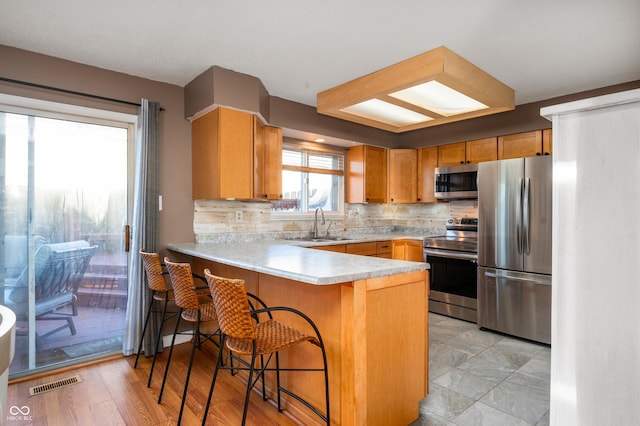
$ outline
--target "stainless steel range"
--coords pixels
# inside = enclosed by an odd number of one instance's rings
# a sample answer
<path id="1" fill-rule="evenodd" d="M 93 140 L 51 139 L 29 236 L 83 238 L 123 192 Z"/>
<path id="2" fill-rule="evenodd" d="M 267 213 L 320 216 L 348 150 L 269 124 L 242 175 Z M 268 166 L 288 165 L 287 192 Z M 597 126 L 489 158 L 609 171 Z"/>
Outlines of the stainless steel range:
<path id="1" fill-rule="evenodd" d="M 477 273 L 478 245 L 477 240 L 478 218 L 449 218 L 446 225 L 446 234 L 442 236 L 424 238 L 424 260 L 430 264 L 430 284 L 429 311 L 477 323 Z"/>

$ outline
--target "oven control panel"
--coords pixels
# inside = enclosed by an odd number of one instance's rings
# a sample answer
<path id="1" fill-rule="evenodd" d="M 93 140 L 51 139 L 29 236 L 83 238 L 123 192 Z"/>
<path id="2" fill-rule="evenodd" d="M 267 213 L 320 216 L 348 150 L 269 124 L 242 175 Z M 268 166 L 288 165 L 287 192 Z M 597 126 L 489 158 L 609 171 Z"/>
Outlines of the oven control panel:
<path id="1" fill-rule="evenodd" d="M 447 229 L 462 229 L 477 230 L 478 222 L 478 218 L 458 217 L 451 217 L 447 219 L 446 226 Z"/>
<path id="2" fill-rule="evenodd" d="M 477 225 L 478 221 L 478 218 L 458 217 L 451 217 L 447 219 L 447 224 L 454 225 L 452 224 L 463 225 Z"/>

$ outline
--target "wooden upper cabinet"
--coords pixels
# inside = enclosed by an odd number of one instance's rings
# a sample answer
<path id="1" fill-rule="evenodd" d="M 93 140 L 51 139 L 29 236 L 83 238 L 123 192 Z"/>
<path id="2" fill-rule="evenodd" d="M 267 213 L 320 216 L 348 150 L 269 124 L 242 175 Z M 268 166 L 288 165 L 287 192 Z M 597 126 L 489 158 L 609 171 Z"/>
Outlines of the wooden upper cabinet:
<path id="1" fill-rule="evenodd" d="M 438 146 L 438 167 L 447 167 L 468 164 L 474 164 L 485 161 L 497 160 L 497 137 L 487 138 Z"/>
<path id="2" fill-rule="evenodd" d="M 491 137 L 465 142 L 466 154 L 466 164 L 475 164 L 486 161 L 498 160 L 497 145 L 497 137 Z"/>
<path id="3" fill-rule="evenodd" d="M 389 175 L 388 179 L 389 187 L 389 202 L 394 203 L 415 203 L 417 200 L 417 152 L 415 149 L 390 149 L 388 152 L 388 169 Z"/>
<path id="4" fill-rule="evenodd" d="M 543 132 L 543 155 L 552 155 L 552 129 L 545 129 L 541 132 Z"/>
<path id="5" fill-rule="evenodd" d="M 438 146 L 438 167 L 447 167 L 465 164 L 466 160 L 466 146 L 465 142 L 456 143 L 443 145 Z"/>
<path id="6" fill-rule="evenodd" d="M 536 131 L 526 132 L 498 137 L 498 159 L 504 159 L 530 157 L 543 155 L 543 143 L 542 130 L 538 130 Z"/>
<path id="7" fill-rule="evenodd" d="M 375 203 L 385 203 L 387 199 L 387 149 L 365 145 L 361 145 L 350 148 L 347 154 L 347 203 L 362 203 L 366 202 Z"/>
<path id="8" fill-rule="evenodd" d="M 255 115 L 254 118 L 254 199 L 277 200 L 282 198 L 282 129 L 277 127 L 263 125 Z"/>
<path id="9" fill-rule="evenodd" d="M 218 108 L 192 121 L 192 193 L 193 199 L 212 199 L 227 198 L 252 199 L 254 194 L 253 187 L 253 118 L 252 114 L 224 108 Z"/>
<path id="10" fill-rule="evenodd" d="M 434 194 L 434 178 L 438 160 L 438 146 L 433 146 L 431 147 L 425 147 L 417 150 L 417 201 L 421 203 L 431 203 L 436 202 Z"/>

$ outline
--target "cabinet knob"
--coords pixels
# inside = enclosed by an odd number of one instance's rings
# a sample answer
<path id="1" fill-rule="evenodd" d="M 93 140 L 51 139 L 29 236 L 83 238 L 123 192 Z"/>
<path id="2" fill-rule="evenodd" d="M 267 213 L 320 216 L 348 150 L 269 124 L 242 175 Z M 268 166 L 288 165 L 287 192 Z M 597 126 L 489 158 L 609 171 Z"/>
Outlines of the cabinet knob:
<path id="1" fill-rule="evenodd" d="M 549 156 L 551 154 L 549 152 L 545 152 L 544 154 L 545 156 Z"/>
<path id="2" fill-rule="evenodd" d="M 541 156 L 542 154 L 540 152 L 536 152 L 536 156 Z"/>
<path id="3" fill-rule="evenodd" d="M 469 160 L 467 160 L 466 163 L 469 164 L 472 162 Z"/>
<path id="4" fill-rule="evenodd" d="M 464 164 L 464 161 L 460 161 L 460 164 Z"/>
<path id="5" fill-rule="evenodd" d="M 395 200 L 392 198 L 389 200 L 392 202 Z"/>
<path id="6" fill-rule="evenodd" d="M 421 201 L 421 198 L 417 198 L 417 201 Z"/>

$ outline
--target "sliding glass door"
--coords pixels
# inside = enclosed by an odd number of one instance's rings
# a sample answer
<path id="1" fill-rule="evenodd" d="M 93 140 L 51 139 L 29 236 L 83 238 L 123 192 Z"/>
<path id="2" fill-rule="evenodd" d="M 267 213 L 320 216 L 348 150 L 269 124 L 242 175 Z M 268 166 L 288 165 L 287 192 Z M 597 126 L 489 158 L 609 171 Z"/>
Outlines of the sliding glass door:
<path id="1" fill-rule="evenodd" d="M 125 249 L 125 227 L 128 222 L 128 185 L 130 149 L 133 137 L 131 124 L 33 112 L 12 112 L 0 110 L 0 236 L 0 303 L 12 308 L 19 319 L 16 340 L 16 352 L 9 375 L 15 377 L 84 360 L 121 349 L 127 297 L 127 253 Z"/>

